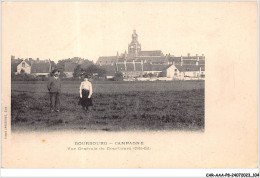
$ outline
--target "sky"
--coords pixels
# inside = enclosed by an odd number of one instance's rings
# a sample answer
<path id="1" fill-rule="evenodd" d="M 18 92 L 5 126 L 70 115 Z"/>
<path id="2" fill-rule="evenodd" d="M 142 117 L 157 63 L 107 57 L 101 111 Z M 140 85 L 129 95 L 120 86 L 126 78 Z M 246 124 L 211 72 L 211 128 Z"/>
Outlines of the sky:
<path id="1" fill-rule="evenodd" d="M 229 45 L 235 45 L 227 43 L 223 46 L 221 39 L 228 41 L 233 40 L 238 46 L 239 38 L 243 38 L 243 32 L 247 32 L 256 27 L 256 23 L 252 23 L 253 18 L 246 18 L 255 15 L 255 11 L 250 11 L 246 12 L 246 16 L 241 16 L 241 12 L 245 12 L 246 8 L 254 9 L 254 4 L 249 3 L 246 7 L 241 4 L 227 2 L 223 3 L 215 2 L 3 2 L 2 11 L 2 35 L 3 43 L 2 47 L 4 55 L 25 58 L 29 57 L 33 58 L 48 59 L 56 61 L 67 58 L 76 57 L 80 57 L 95 61 L 101 56 L 115 56 L 117 52 L 122 53 L 128 49 L 128 45 L 131 41 L 131 36 L 135 28 L 143 50 L 161 50 L 165 54 L 171 54 L 177 56 L 190 54 L 193 55 L 199 54 L 212 55 L 216 54 L 216 49 L 222 50 L 226 50 Z M 233 32 L 239 28 L 239 33 Z"/>

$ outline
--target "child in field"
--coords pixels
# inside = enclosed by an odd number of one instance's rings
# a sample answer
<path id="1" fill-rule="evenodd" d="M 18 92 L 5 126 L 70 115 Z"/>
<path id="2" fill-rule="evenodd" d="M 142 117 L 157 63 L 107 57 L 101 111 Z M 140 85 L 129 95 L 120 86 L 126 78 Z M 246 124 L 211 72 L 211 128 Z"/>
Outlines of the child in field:
<path id="1" fill-rule="evenodd" d="M 84 80 L 85 81 L 81 82 L 80 87 L 80 103 L 82 106 L 84 110 L 88 111 L 89 107 L 92 106 L 93 106 L 92 99 L 91 100 L 92 92 L 92 85 L 90 81 L 89 80 L 89 76 L 87 75 L 85 75 Z"/>

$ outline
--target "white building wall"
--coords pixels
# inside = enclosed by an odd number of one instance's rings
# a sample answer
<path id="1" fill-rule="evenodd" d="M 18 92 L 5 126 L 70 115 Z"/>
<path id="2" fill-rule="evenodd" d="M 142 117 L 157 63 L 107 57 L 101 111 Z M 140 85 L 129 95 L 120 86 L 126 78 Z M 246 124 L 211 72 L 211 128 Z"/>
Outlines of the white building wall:
<path id="1" fill-rule="evenodd" d="M 47 76 L 51 73 L 34 73 L 35 76 Z"/>
<path id="2" fill-rule="evenodd" d="M 150 74 L 148 73 L 154 74 L 158 74 L 162 72 L 163 71 L 143 71 L 143 74 Z"/>
<path id="3" fill-rule="evenodd" d="M 22 69 L 23 71 L 24 69 L 25 73 L 30 74 L 31 72 L 31 66 L 27 63 L 24 61 L 22 61 L 17 67 L 17 72 L 19 75 Z"/>
<path id="4" fill-rule="evenodd" d="M 179 70 L 174 66 L 176 65 L 171 65 L 170 67 L 166 69 L 166 77 L 171 78 L 178 77 L 180 74 Z"/>
<path id="5" fill-rule="evenodd" d="M 184 76 L 191 77 L 200 77 L 200 71 L 185 71 L 184 74 Z"/>
<path id="6" fill-rule="evenodd" d="M 179 71 L 176 67 L 177 66 L 173 65 L 171 66 L 167 69 L 166 70 L 166 77 L 170 78 L 179 79 L 180 80 L 184 78 L 184 73 Z"/>
<path id="7" fill-rule="evenodd" d="M 73 72 L 64 72 L 67 78 L 72 78 L 73 76 Z"/>

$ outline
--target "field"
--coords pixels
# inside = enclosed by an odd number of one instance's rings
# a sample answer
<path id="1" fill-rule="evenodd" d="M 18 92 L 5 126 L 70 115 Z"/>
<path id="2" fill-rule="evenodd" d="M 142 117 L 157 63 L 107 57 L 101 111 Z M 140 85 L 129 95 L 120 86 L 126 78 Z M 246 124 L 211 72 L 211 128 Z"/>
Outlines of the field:
<path id="1" fill-rule="evenodd" d="M 93 106 L 90 112 L 86 113 L 78 104 L 79 94 L 79 82 L 64 81 L 62 86 L 61 105 L 61 113 L 51 113 L 49 109 L 49 96 L 46 89 L 46 82 L 12 82 L 12 97 L 11 105 L 12 131 L 36 131 L 73 130 L 106 131 L 129 131 L 136 130 L 140 131 L 161 130 L 204 130 L 204 81 L 143 82 L 93 82 Z"/>

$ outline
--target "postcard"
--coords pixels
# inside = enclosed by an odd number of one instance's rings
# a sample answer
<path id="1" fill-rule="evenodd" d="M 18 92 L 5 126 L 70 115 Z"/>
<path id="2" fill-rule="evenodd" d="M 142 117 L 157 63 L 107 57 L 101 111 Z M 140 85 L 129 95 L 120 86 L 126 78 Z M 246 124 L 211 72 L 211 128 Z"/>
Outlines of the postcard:
<path id="1" fill-rule="evenodd" d="M 258 42 L 258 2 L 2 2 L 2 121 L 2 168 L 256 168 L 258 164 L 258 111 L 257 107 L 258 95 Z"/>

